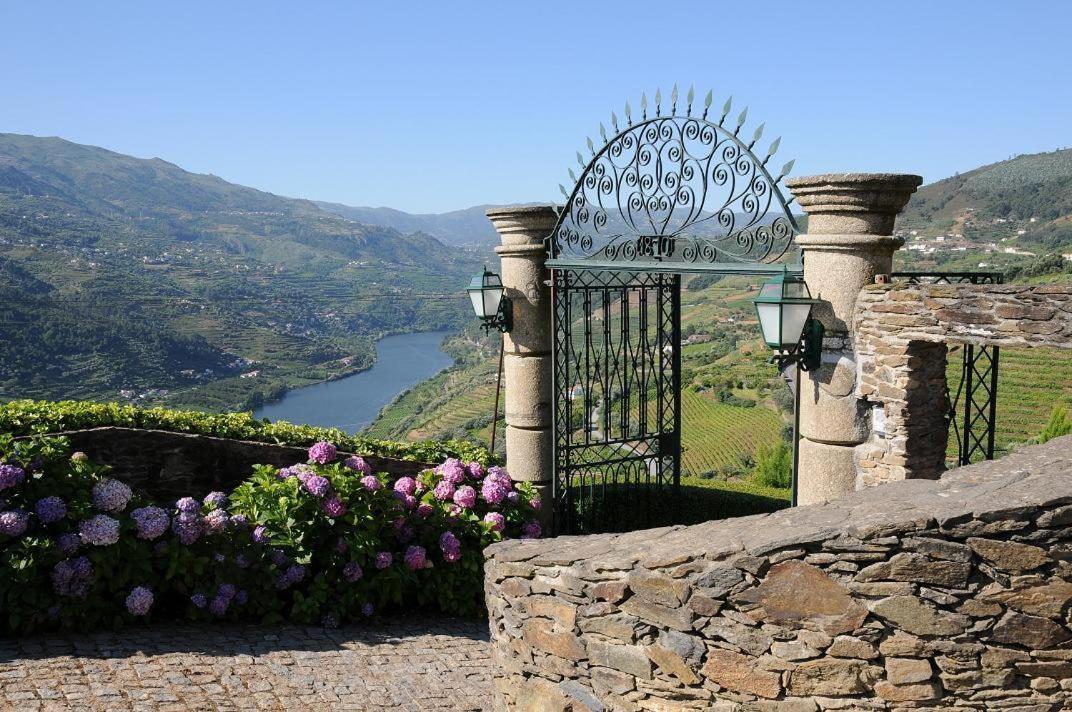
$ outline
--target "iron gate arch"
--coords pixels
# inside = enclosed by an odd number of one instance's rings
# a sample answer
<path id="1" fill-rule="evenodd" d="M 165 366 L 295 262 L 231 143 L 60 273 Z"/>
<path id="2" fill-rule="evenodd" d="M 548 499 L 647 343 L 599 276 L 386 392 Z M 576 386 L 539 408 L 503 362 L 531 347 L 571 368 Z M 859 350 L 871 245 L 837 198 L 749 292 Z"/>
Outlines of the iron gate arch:
<path id="1" fill-rule="evenodd" d="M 679 499 L 681 452 L 681 402 L 680 323 L 682 274 L 701 272 L 760 275 L 783 271 L 785 265 L 774 265 L 786 255 L 799 228 L 778 185 L 793 168 L 790 160 L 775 177 L 766 169 L 781 140 L 773 140 L 761 158 L 753 149 L 764 133 L 762 123 L 747 140 L 741 136 L 748 114 L 747 107 L 731 120 L 732 98 L 726 101 L 718 117 L 711 116 L 712 93 L 694 110 L 695 93 L 690 89 L 681 108 L 676 86 L 665 108 L 659 91 L 651 108 L 643 95 L 637 117 L 626 102 L 623 122 L 612 112 L 609 130 L 600 123 L 601 147 L 588 138 L 588 159 L 578 152 L 579 176 L 571 169 L 572 191 L 560 186 L 566 201 L 547 243 L 553 302 L 554 456 L 553 498 L 557 533 L 628 530 L 673 521 Z"/>

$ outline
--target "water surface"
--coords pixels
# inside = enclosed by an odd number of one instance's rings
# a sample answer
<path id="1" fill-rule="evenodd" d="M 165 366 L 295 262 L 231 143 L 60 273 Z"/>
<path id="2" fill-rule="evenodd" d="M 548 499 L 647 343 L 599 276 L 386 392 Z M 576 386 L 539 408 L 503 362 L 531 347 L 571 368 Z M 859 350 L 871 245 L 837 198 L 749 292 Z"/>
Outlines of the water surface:
<path id="1" fill-rule="evenodd" d="M 336 380 L 291 390 L 280 400 L 254 411 L 255 417 L 325 427 L 336 427 L 348 432 L 357 432 L 369 425 L 384 406 L 400 393 L 451 365 L 453 360 L 439 348 L 449 332 L 425 332 L 384 337 L 376 344 L 377 356 L 374 365 L 368 370 Z"/>

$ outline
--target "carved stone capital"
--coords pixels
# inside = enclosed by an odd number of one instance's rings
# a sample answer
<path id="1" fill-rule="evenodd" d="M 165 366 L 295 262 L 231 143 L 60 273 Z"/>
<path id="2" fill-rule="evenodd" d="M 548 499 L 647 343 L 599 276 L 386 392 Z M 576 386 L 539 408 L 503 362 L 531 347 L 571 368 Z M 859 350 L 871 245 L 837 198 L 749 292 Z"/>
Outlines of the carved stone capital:
<path id="1" fill-rule="evenodd" d="M 797 202 L 808 215 L 808 234 L 813 236 L 823 234 L 853 234 L 892 235 L 895 216 L 901 211 L 922 181 L 921 176 L 909 174 L 864 173 L 810 175 L 789 180 L 785 183 L 795 197 Z"/>

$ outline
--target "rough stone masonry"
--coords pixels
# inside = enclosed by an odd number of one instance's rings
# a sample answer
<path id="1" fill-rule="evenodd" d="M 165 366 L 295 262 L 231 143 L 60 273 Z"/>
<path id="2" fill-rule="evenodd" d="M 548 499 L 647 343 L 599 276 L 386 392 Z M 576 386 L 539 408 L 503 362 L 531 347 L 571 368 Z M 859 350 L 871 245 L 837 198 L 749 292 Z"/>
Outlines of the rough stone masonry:
<path id="1" fill-rule="evenodd" d="M 736 519 L 620 534 L 504 542 L 489 547 L 486 574 L 497 710 L 880 710 L 927 709 L 1041 712 L 1072 708 L 1072 637 L 1068 616 L 1072 597 L 1072 435 L 989 462 L 953 470 L 938 480 L 907 480 L 865 489 L 830 503 Z"/>

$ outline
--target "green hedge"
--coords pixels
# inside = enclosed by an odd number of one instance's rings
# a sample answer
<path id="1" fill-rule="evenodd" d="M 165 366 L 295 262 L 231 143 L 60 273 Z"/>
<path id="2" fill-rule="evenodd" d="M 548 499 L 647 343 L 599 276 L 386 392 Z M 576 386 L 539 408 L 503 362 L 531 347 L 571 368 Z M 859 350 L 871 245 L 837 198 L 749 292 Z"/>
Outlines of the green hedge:
<path id="1" fill-rule="evenodd" d="M 96 427 L 111 426 L 152 429 L 295 446 L 307 447 L 318 441 L 328 441 L 336 444 L 340 450 L 361 454 L 425 462 L 440 462 L 451 457 L 488 464 L 490 456 L 485 448 L 469 441 L 457 440 L 406 443 L 382 440 L 349 434 L 337 429 L 292 424 L 285 421 L 257 420 L 249 412 L 217 414 L 156 408 L 145 409 L 129 405 L 83 401 L 48 401 L 16 400 L 0 404 L 0 433 L 8 432 L 16 436 L 43 434 Z"/>

